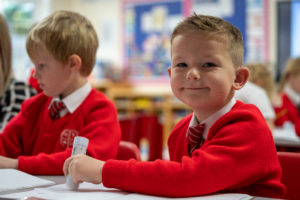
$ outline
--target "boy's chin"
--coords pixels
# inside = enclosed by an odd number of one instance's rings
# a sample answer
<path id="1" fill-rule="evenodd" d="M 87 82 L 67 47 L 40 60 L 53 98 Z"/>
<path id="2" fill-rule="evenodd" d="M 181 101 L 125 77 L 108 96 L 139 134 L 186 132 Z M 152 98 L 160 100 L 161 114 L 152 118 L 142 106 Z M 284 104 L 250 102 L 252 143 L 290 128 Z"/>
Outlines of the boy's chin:
<path id="1" fill-rule="evenodd" d="M 54 94 L 47 92 L 49 91 L 43 90 L 43 92 L 46 96 L 51 97 L 56 96 Z"/>

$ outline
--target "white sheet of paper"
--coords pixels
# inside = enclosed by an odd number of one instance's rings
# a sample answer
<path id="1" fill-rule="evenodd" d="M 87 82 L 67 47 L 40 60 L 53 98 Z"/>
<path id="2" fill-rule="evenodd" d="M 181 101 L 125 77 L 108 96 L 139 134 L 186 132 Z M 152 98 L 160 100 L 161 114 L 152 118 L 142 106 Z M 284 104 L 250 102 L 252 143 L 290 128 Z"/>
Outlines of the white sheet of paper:
<path id="1" fill-rule="evenodd" d="M 43 188 L 36 188 L 33 190 L 25 192 L 11 194 L 5 195 L 0 195 L 0 197 L 13 198 L 35 197 L 45 199 L 68 200 L 100 200 L 98 199 L 105 200 L 141 200 L 139 199 L 148 200 L 170 200 L 168 199 L 175 200 L 206 200 L 204 199 L 213 200 L 248 200 L 252 198 L 252 197 L 246 194 L 238 194 L 234 193 L 226 194 L 217 194 L 197 197 L 183 198 L 170 198 L 154 196 L 141 194 L 124 192 L 117 189 L 111 188 L 105 188 L 102 184 L 98 185 L 93 184 L 84 182 L 80 185 L 78 190 L 71 190 L 64 184 L 57 185 L 49 187 Z"/>
<path id="2" fill-rule="evenodd" d="M 17 190 L 37 187 L 44 186 L 53 185 L 56 183 L 55 182 L 43 179 L 26 173 L 18 170 L 12 169 L 0 169 L 0 192 L 5 192 Z"/>
<path id="3" fill-rule="evenodd" d="M 13 198 L 35 197 L 43 199 L 69 200 L 83 200 L 81 199 L 88 200 L 111 200 L 120 199 L 129 193 L 114 189 L 106 188 L 101 184 L 98 185 L 84 182 L 84 183 L 80 184 L 78 190 L 72 190 L 68 188 L 66 184 L 61 184 L 48 187 L 44 188 L 35 188 L 34 190 L 23 192 L 4 195 L 0 195 L 0 197 Z"/>

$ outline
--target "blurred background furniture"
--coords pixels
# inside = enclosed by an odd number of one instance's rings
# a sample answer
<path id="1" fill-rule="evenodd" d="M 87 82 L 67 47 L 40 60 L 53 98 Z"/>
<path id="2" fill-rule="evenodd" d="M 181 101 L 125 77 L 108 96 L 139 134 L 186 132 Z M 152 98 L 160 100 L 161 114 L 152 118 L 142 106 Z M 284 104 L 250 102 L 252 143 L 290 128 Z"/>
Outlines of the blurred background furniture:
<path id="1" fill-rule="evenodd" d="M 120 119 L 120 123 L 122 134 L 122 140 L 131 142 L 135 144 L 139 147 L 142 156 L 142 160 L 150 160 L 152 161 L 159 158 L 162 158 L 162 153 L 163 131 L 163 126 L 159 123 L 158 116 L 154 114 L 142 114 Z"/>
<path id="2" fill-rule="evenodd" d="M 139 161 L 141 161 L 141 157 L 140 152 L 138 148 L 134 143 L 126 141 L 120 141 L 120 142 L 116 159 L 120 160 L 124 160 L 135 159 Z"/>
<path id="3" fill-rule="evenodd" d="M 287 192 L 286 193 L 285 199 L 292 200 L 296 200 L 300 199 L 300 153 L 288 152 L 279 152 L 277 153 L 282 169 L 282 182 L 286 187 Z"/>

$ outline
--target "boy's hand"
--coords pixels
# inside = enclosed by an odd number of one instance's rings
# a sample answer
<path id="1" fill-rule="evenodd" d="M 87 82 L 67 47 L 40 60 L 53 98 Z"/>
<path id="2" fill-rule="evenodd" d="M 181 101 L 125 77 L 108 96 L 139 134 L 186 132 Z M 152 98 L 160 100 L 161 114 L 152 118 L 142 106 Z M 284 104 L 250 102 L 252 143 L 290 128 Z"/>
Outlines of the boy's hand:
<path id="1" fill-rule="evenodd" d="M 7 168 L 18 169 L 18 160 L 16 159 L 9 158 L 2 156 L 0 156 L 0 168 Z"/>
<path id="2" fill-rule="evenodd" d="M 98 184 L 102 182 L 102 169 L 105 162 L 93 158 L 82 154 L 72 156 L 65 161 L 63 168 L 64 175 L 70 174 L 72 179 L 75 183 L 79 183 L 84 181 L 86 182 L 90 182 L 96 184 Z"/>

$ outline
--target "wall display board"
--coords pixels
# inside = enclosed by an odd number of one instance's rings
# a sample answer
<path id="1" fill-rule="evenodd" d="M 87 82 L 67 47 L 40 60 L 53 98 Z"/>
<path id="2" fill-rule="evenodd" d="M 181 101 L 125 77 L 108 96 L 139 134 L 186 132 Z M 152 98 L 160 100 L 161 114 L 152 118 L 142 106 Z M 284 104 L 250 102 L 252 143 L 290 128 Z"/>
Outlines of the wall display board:
<path id="1" fill-rule="evenodd" d="M 170 36 L 174 27 L 183 19 L 186 11 L 185 3 L 188 1 L 178 0 L 166 0 L 162 1 L 154 0 L 143 1 L 125 0 L 123 5 L 124 15 L 124 34 L 123 38 L 124 44 L 124 66 L 128 68 L 130 79 L 133 83 L 146 82 L 168 82 L 168 74 L 167 69 L 170 65 Z"/>

